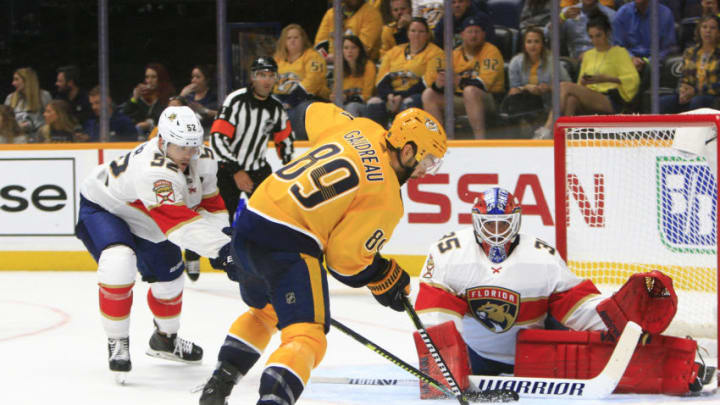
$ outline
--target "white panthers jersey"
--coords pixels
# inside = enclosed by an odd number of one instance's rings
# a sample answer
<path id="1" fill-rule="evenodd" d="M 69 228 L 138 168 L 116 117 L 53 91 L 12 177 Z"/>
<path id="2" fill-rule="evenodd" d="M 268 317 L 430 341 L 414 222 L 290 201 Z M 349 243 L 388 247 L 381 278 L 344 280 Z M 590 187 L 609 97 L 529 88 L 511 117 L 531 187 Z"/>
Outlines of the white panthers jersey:
<path id="1" fill-rule="evenodd" d="M 169 240 L 183 249 L 190 249 L 205 257 L 213 258 L 218 256 L 219 249 L 231 240 L 221 229 L 228 226 L 228 214 L 217 187 L 217 162 L 210 148 L 202 146 L 199 158 L 191 161 L 185 173 L 180 172 L 180 168 L 161 151 L 156 138 L 139 145 L 131 151 L 115 160 L 99 165 L 81 184 L 81 194 L 87 199 L 119 217 L 125 221 L 134 235 L 155 243 Z"/>
<path id="2" fill-rule="evenodd" d="M 590 280 L 582 280 L 571 273 L 555 248 L 540 240 L 524 234 L 518 234 L 517 245 L 506 260 L 498 264 L 489 260 L 480 246 L 476 241 L 473 228 L 469 227 L 444 236 L 431 248 L 420 277 L 420 288 L 415 307 L 426 325 L 434 325 L 453 320 L 466 343 L 480 356 L 509 364 L 514 364 L 516 334 L 524 328 L 542 329 L 548 313 L 569 328 L 576 330 L 588 330 L 603 329 L 604 325 L 594 308 L 603 298 Z"/>

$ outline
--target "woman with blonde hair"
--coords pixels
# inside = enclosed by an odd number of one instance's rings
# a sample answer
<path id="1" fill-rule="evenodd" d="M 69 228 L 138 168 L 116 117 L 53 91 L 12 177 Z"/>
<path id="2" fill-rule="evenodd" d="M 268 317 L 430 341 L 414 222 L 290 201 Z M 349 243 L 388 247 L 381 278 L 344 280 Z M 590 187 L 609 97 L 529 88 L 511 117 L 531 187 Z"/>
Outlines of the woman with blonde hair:
<path id="1" fill-rule="evenodd" d="M 45 124 L 39 131 L 42 141 L 48 143 L 67 143 L 74 142 L 75 134 L 81 132 L 81 128 L 72 113 L 71 106 L 67 101 L 55 99 L 51 101 L 46 107 L 43 115 L 45 120 Z"/>
<path id="2" fill-rule="evenodd" d="M 306 32 L 299 24 L 290 24 L 283 29 L 277 42 L 274 57 L 278 65 L 278 82 L 273 93 L 290 110 L 302 101 L 313 97 L 328 98 L 330 93 L 327 84 L 326 73 L 327 75 L 326 63 L 323 57 L 312 47 Z"/>
<path id="3" fill-rule="evenodd" d="M 15 118 L 14 110 L 9 105 L 0 105 L 0 143 L 17 144 L 26 143 L 28 142 L 27 135 L 23 134 Z"/>
<path id="4" fill-rule="evenodd" d="M 278 66 L 278 80 L 273 92 L 274 96 L 279 99 L 288 112 L 288 117 L 293 128 L 299 128 L 303 123 L 304 101 L 315 99 L 328 100 L 330 93 L 326 77 L 327 73 L 326 62 L 322 55 L 313 48 L 305 30 L 299 24 L 290 24 L 283 28 L 277 42 L 274 58 Z"/>
<path id="5" fill-rule="evenodd" d="M 52 97 L 49 92 L 40 89 L 39 82 L 36 72 L 31 67 L 24 67 L 16 70 L 13 75 L 12 85 L 15 87 L 15 91 L 8 95 L 5 100 L 4 104 L 9 106 L 13 109 L 16 120 L 22 132 L 29 135 L 30 140 L 36 135 L 36 131 L 44 124 L 43 113 L 45 107 L 50 101 Z"/>

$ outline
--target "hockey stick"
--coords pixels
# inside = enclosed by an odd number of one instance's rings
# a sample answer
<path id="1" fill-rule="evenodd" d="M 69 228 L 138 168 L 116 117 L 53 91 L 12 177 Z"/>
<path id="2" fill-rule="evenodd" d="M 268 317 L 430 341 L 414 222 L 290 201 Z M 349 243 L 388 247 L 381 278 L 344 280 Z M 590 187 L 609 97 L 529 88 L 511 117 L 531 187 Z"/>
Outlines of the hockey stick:
<path id="1" fill-rule="evenodd" d="M 422 340 L 454 394 L 458 399 L 462 398 L 462 394 L 456 381 L 436 347 L 426 330 L 422 322 L 410 303 L 408 297 L 404 295 L 403 299 L 403 303 L 405 310 L 412 320 Z"/>
<path id="2" fill-rule="evenodd" d="M 402 379 L 380 378 L 360 378 L 338 377 L 311 377 L 310 381 L 313 383 L 336 384 L 351 385 L 362 385 L 385 386 L 418 386 L 418 379 Z"/>
<path id="3" fill-rule="evenodd" d="M 532 377 L 515 377 L 470 375 L 471 389 L 480 390 L 503 388 L 511 389 L 517 392 L 519 396 L 530 398 L 598 399 L 606 398 L 613 392 L 623 375 L 629 363 L 642 332 L 640 326 L 630 320 L 626 325 L 608 362 L 599 375 L 590 379 L 571 379 Z"/>
<path id="4" fill-rule="evenodd" d="M 331 325 L 338 329 L 352 338 L 419 379 L 427 383 L 442 392 L 449 397 L 456 397 L 455 394 L 442 384 L 430 376 L 409 364 L 394 355 L 336 320 L 331 318 Z M 517 400 L 517 396 L 507 396 L 506 390 L 485 390 L 482 392 L 473 393 L 473 401 L 484 402 L 507 402 L 513 400 Z M 464 405 L 468 404 L 466 399 L 461 396 L 457 399 Z M 310 381 L 322 383 L 327 381 L 318 380 L 319 377 Z"/>
<path id="5" fill-rule="evenodd" d="M 470 375 L 471 389 L 495 392 L 500 388 L 512 390 L 522 397 L 570 399 L 600 399 L 605 398 L 613 392 L 625 371 L 633 354 L 639 338 L 642 332 L 639 326 L 633 322 L 628 322 L 605 368 L 595 377 L 591 379 L 567 379 L 536 377 L 490 376 Z M 405 386 L 416 385 L 419 381 L 410 379 L 374 378 L 320 377 L 314 377 L 310 380 L 317 383 L 354 385 L 399 386 Z M 446 387 L 444 393 L 449 395 Z"/>

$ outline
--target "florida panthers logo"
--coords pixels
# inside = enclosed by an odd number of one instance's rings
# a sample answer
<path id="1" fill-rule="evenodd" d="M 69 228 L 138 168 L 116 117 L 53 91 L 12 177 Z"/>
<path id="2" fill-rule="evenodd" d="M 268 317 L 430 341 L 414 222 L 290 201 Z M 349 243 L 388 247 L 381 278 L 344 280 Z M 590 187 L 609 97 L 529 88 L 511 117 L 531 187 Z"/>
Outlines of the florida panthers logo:
<path id="1" fill-rule="evenodd" d="M 519 312 L 520 296 L 517 292 L 499 287 L 475 287 L 466 290 L 466 298 L 471 309 L 473 317 L 491 331 L 498 333 L 502 333 L 510 329 L 515 323 Z"/>

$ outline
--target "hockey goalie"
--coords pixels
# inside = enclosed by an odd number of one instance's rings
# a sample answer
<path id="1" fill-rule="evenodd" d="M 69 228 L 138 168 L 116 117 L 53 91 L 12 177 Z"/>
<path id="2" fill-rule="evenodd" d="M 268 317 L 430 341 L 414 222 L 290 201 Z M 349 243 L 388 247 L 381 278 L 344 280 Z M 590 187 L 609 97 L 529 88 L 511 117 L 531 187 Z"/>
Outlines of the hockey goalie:
<path id="1" fill-rule="evenodd" d="M 482 193 L 472 208 L 473 226 L 443 236 L 430 250 L 420 277 L 420 286 L 415 306 L 429 333 L 462 390 L 469 387 L 469 375 L 508 375 L 535 377 L 588 379 L 596 376 L 607 363 L 619 335 L 629 320 L 638 323 L 645 333 L 616 389 L 615 393 L 646 393 L 683 394 L 701 389 L 704 370 L 695 360 L 697 345 L 694 340 L 660 335 L 676 314 L 677 298 L 670 278 L 659 271 L 635 274 L 612 296 L 603 296 L 592 282 L 575 276 L 552 246 L 534 237 L 520 233 L 521 211 L 519 203 L 511 193 L 501 188 L 492 188 Z M 417 332 L 415 340 L 421 369 L 440 381 L 445 381 Z M 421 382 L 421 398 L 442 397 L 440 392 Z"/>

